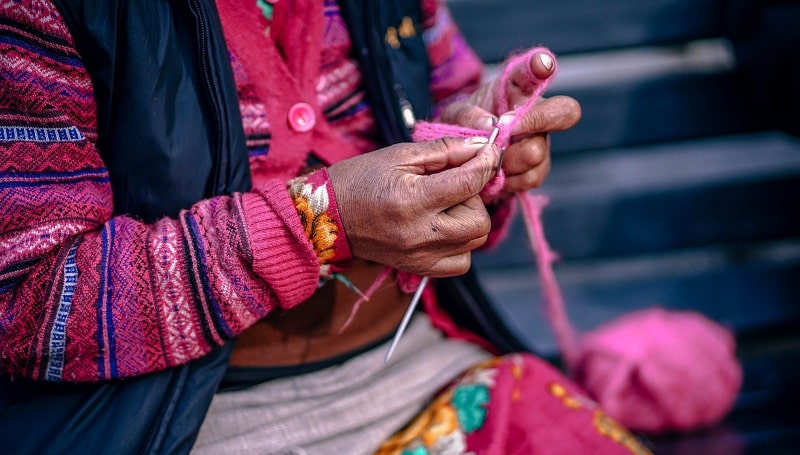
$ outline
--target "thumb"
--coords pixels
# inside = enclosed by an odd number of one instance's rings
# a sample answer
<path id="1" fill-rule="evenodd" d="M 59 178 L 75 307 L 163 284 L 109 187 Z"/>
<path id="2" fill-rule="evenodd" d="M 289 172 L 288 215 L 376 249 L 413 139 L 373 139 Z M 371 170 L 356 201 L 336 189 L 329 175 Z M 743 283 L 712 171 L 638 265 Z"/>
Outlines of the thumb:
<path id="1" fill-rule="evenodd" d="M 460 204 L 478 194 L 495 174 L 500 151 L 496 144 L 489 144 L 485 138 L 472 138 L 466 141 L 460 141 L 464 144 L 471 141 L 481 143 L 481 147 L 477 154 L 463 162 L 434 174 L 420 176 L 423 187 L 423 203 L 426 207 L 435 208 L 441 210 Z M 459 148 L 457 140 L 452 142 L 446 142 L 451 148 L 454 165 L 458 161 L 457 157 L 466 155 Z M 464 148 L 470 148 L 469 144 L 460 146 Z"/>
<path id="2" fill-rule="evenodd" d="M 393 161 L 407 172 L 421 176 L 438 173 L 447 169 L 458 167 L 472 159 L 478 154 L 487 142 L 486 138 L 481 137 L 461 138 L 445 137 L 436 140 L 404 144 L 396 144 L 387 148 L 387 152 L 390 152 L 389 161 Z"/>

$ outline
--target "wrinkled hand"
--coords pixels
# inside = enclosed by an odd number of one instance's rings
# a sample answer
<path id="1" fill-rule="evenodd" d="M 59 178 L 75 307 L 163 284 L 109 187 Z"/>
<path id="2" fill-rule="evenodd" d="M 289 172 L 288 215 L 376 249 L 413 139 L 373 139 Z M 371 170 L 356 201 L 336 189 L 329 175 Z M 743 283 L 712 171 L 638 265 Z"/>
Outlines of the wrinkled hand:
<path id="1" fill-rule="evenodd" d="M 547 99 L 543 98 L 519 121 L 511 132 L 511 143 L 504 154 L 502 166 L 506 177 L 502 195 L 507 197 L 515 192 L 528 190 L 540 186 L 544 181 L 550 170 L 550 141 L 547 133 L 569 129 L 577 123 L 581 116 L 580 106 L 575 99 L 565 96 L 555 96 Z M 482 86 L 467 99 L 454 103 L 446 108 L 441 117 L 443 122 L 489 131 L 493 128 L 494 115 L 500 116 L 500 123 L 509 123 L 514 117 L 514 112 L 498 112 L 497 85 L 502 82 L 498 78 Z M 505 92 L 508 96 L 508 106 L 521 106 L 527 101 L 536 88 L 527 77 L 527 69 L 522 64 L 512 69 Z M 537 78 L 542 79 L 549 77 L 555 69 L 554 57 L 545 51 L 533 54 L 529 61 L 530 69 Z"/>
<path id="2" fill-rule="evenodd" d="M 353 255 L 388 265 L 407 272 L 434 277 L 451 276 L 466 273 L 471 263 L 470 252 L 485 242 L 491 226 L 489 216 L 478 194 L 494 174 L 499 154 L 497 147 L 462 139 L 446 138 L 437 141 L 399 144 L 339 162 L 328 168 L 344 227 Z"/>

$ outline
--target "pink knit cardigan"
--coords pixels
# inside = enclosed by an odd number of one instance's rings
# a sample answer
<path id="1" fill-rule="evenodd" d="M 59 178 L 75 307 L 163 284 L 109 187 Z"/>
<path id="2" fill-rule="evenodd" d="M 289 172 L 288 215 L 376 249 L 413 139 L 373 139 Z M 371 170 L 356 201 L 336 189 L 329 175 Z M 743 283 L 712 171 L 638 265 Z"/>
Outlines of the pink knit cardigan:
<path id="1" fill-rule="evenodd" d="M 231 55 L 256 184 L 252 191 L 200 201 L 174 219 L 164 218 L 150 225 L 128 216 L 113 216 L 111 188 L 106 168 L 95 145 L 97 132 L 92 85 L 68 30 L 54 6 L 48 0 L 23 0 L 0 5 L 1 31 L 8 38 L 0 42 L 0 105 L 0 299 L 0 372 L 50 381 L 94 381 L 135 376 L 179 365 L 200 357 L 227 341 L 276 308 L 292 308 L 309 298 L 317 287 L 321 264 L 304 230 L 286 186 L 286 170 L 270 162 L 263 138 L 269 129 L 262 100 L 249 90 L 247 75 Z M 323 67 L 316 99 L 321 107 L 338 105 L 345 97 L 354 108 L 329 122 L 336 130 L 368 152 L 373 121 L 359 89 L 361 76 L 347 66 L 347 34 L 333 2 L 326 2 Z M 478 82 L 481 66 L 463 42 L 444 8 L 433 1 L 424 1 L 426 38 L 434 67 L 433 93 L 439 102 Z"/>

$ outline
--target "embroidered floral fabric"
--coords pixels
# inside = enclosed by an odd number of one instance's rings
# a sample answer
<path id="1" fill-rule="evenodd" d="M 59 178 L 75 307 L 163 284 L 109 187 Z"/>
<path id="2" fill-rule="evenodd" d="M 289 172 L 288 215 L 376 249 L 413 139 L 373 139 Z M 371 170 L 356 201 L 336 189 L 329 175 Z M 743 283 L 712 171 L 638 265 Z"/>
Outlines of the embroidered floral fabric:
<path id="1" fill-rule="evenodd" d="M 510 454 L 648 454 L 652 453 L 631 434 L 601 411 L 597 404 L 580 393 L 578 388 L 546 362 L 526 354 L 515 354 L 488 360 L 470 369 L 437 396 L 430 405 L 407 426 L 382 445 L 375 455 L 436 455 L 481 454 L 493 455 Z"/>
<path id="2" fill-rule="evenodd" d="M 351 258 L 351 254 L 344 231 L 329 176 L 326 167 L 309 174 L 292 179 L 289 183 L 289 191 L 305 231 L 319 259 L 322 278 L 328 278 L 336 271 L 334 264 Z"/>

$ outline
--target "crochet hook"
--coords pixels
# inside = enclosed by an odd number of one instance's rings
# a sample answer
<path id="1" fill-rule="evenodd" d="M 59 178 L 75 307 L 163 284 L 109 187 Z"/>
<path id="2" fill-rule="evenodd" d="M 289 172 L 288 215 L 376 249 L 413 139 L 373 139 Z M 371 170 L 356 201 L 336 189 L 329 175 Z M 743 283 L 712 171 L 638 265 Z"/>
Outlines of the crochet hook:
<path id="1" fill-rule="evenodd" d="M 416 308 L 421 298 L 423 292 L 430 278 L 426 276 L 421 279 L 421 280 L 404 315 L 398 328 L 393 338 L 384 360 L 384 363 L 388 363 L 400 339 L 405 331 Z"/>

